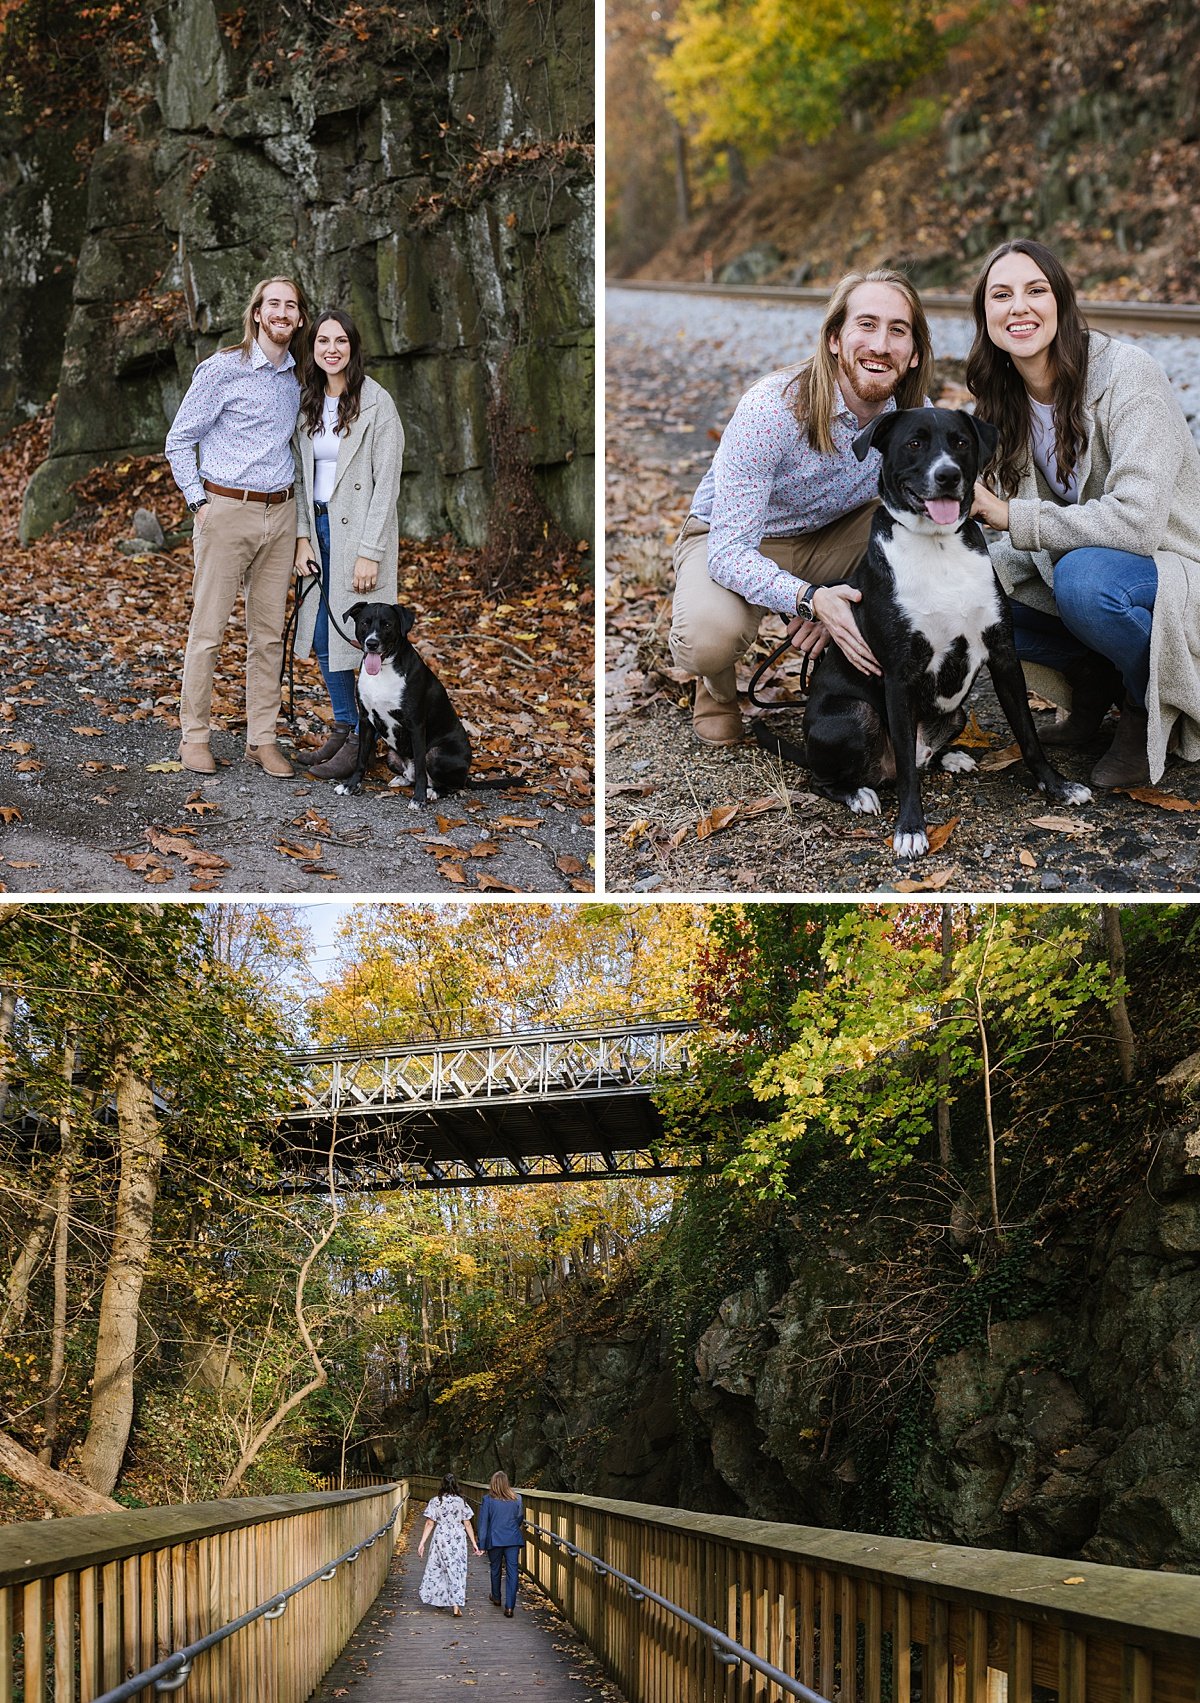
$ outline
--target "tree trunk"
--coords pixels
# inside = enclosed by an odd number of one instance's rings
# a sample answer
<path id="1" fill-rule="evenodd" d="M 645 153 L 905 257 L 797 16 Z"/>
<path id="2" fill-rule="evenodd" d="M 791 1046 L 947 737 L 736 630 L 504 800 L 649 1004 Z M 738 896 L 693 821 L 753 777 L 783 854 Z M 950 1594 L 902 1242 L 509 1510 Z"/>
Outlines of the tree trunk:
<path id="1" fill-rule="evenodd" d="M 43 1445 L 39 1450 L 39 1462 L 51 1466 L 58 1433 L 60 1393 L 64 1377 L 67 1325 L 69 1226 L 71 1198 L 71 1180 L 76 1144 L 71 1101 L 76 1045 L 76 1039 L 73 1031 L 64 1041 L 62 1059 L 63 1088 L 59 1114 L 60 1160 L 54 1193 L 55 1213 L 54 1249 L 54 1298 L 51 1349 L 48 1377 L 49 1394 L 46 1402 Z"/>
<path id="2" fill-rule="evenodd" d="M 942 1169 L 948 1173 L 953 1173 L 954 1157 L 951 1139 L 950 1095 L 950 1038 L 947 1025 L 950 1015 L 948 1004 L 942 1003 L 939 1008 L 940 1047 L 937 1057 L 937 1086 L 936 1119 L 939 1159 Z M 944 990 L 950 982 L 953 964 L 952 907 L 946 903 L 940 907 L 941 945 L 941 985 Z"/>
<path id="3" fill-rule="evenodd" d="M 38 1268 L 55 1223 L 56 1214 L 54 1200 L 48 1199 L 40 1203 L 35 1220 L 11 1268 L 7 1284 L 7 1293 L 3 1312 L 0 1316 L 0 1344 L 21 1327 L 28 1310 L 30 1285 Z"/>
<path id="4" fill-rule="evenodd" d="M 332 1238 L 339 1222 L 340 1214 L 335 1202 L 327 1228 L 313 1244 L 298 1274 L 295 1293 L 294 1314 L 301 1339 L 314 1369 L 314 1375 L 301 1388 L 279 1403 L 269 1419 L 256 1431 L 244 1449 L 235 1467 L 222 1486 L 222 1496 L 229 1496 L 237 1488 L 264 1445 L 282 1424 L 289 1414 L 313 1393 L 328 1383 L 328 1373 L 310 1333 L 304 1311 L 305 1292 L 308 1276 L 319 1254 Z"/>
<path id="5" fill-rule="evenodd" d="M 687 165 L 687 148 L 685 132 L 679 122 L 672 120 L 672 139 L 676 212 L 678 223 L 682 227 L 687 225 L 691 218 L 690 189 Z"/>
<path id="6" fill-rule="evenodd" d="M 1125 969 L 1125 951 L 1119 906 L 1103 905 L 1101 910 L 1111 986 L 1115 991 L 1110 1018 L 1116 1044 L 1123 1083 L 1131 1083 L 1136 1067 L 1136 1046 L 1124 992 L 1121 986 Z"/>
<path id="7" fill-rule="evenodd" d="M 127 1444 L 133 1415 L 135 1361 L 140 1299 L 150 1254 L 157 1186 L 163 1149 L 150 1084 L 137 1076 L 127 1061 L 120 1062 L 117 1091 L 120 1172 L 114 1240 L 102 1294 L 89 1429 L 80 1457 L 84 1475 L 91 1487 L 107 1495 L 116 1483 Z"/>
<path id="8" fill-rule="evenodd" d="M 44 1500 L 61 1515 L 71 1516 L 125 1511 L 118 1502 L 96 1492 L 68 1475 L 42 1465 L 32 1453 L 24 1448 L 5 1432 L 0 1431 L 0 1471 Z"/>
<path id="9" fill-rule="evenodd" d="M 16 988 L 6 985 L 0 991 L 0 1122 L 5 1117 L 10 1088 L 9 1065 L 7 1054 L 8 1044 L 14 1027 L 17 1002 Z"/>

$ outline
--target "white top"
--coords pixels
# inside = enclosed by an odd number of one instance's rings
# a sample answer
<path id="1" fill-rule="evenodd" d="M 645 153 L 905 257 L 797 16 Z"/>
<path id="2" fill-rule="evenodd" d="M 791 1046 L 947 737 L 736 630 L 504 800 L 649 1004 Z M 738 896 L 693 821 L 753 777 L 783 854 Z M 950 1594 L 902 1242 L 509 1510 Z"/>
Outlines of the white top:
<path id="1" fill-rule="evenodd" d="M 1059 478 L 1055 445 L 1055 433 L 1052 404 L 1040 402 L 1029 397 L 1033 456 L 1035 464 L 1053 491 L 1066 503 L 1073 504 L 1079 501 L 1077 470 L 1072 470 L 1065 486 Z"/>
<path id="2" fill-rule="evenodd" d="M 339 400 L 338 396 L 326 396 L 324 400 L 323 420 L 320 429 L 313 434 L 314 474 L 314 500 L 328 504 L 334 488 L 339 447 L 339 440 L 335 435 Z"/>

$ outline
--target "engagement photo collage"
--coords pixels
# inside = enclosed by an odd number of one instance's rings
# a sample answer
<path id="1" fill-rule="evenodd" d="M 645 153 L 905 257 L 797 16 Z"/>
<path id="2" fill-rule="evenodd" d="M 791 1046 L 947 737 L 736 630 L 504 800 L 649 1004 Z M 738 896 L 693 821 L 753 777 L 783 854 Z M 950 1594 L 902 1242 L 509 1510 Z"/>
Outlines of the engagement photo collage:
<path id="1" fill-rule="evenodd" d="M 1184 0 L 223 0 L 0 0 L 0 587 L 0 1703 L 437 1703 L 466 1687 L 493 1703 L 1196 1703 L 1200 1675 L 1200 11 Z"/>

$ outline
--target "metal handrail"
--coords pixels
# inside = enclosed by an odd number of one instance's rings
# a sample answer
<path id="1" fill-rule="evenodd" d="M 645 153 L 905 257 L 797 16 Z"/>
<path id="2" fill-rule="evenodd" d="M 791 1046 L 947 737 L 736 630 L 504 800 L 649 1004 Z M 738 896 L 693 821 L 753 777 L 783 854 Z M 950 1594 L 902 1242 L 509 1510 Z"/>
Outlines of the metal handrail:
<path id="1" fill-rule="evenodd" d="M 708 1638 L 714 1656 L 729 1667 L 744 1663 L 791 1695 L 808 1703 L 829 1703 L 826 1699 L 795 1678 L 739 1644 L 729 1636 L 620 1570 L 548 1528 L 526 1519 L 525 1530 L 545 1537 L 572 1558 L 582 1557 L 591 1563 L 598 1576 L 610 1576 L 624 1583 L 634 1603 L 650 1599 Z"/>
<path id="2" fill-rule="evenodd" d="M 369 1548 L 393 1526 L 400 1510 L 398 1505 L 385 1523 L 367 1538 L 287 1589 L 274 1595 L 253 1609 L 207 1634 L 202 1638 L 174 1652 L 154 1665 L 95 1698 L 93 1703 L 125 1703 L 153 1684 L 157 1693 L 169 1693 L 180 1689 L 190 1675 L 196 1657 L 219 1644 L 259 1618 L 274 1620 L 283 1615 L 291 1598 L 315 1582 L 332 1580 L 340 1566 L 354 1562 L 362 1551 Z"/>
<path id="3" fill-rule="evenodd" d="M 626 1020 L 613 1016 L 605 1016 L 594 1022 L 566 1026 L 552 1022 L 520 1030 L 437 1036 L 419 1036 L 405 1042 L 380 1042 L 366 1047 L 332 1046 L 293 1049 L 288 1052 L 289 1063 L 297 1065 L 390 1058 L 435 1051 L 474 1050 L 567 1038 L 590 1040 L 630 1034 L 673 1033 L 699 1029 L 703 1026 L 698 1018 L 668 1014 L 649 1014 Z"/>

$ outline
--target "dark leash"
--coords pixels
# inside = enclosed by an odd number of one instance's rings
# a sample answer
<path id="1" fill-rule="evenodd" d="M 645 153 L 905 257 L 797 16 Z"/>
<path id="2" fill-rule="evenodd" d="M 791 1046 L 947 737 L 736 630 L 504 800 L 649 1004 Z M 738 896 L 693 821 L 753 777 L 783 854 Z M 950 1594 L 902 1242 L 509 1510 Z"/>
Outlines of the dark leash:
<path id="1" fill-rule="evenodd" d="M 287 706 L 285 716 L 293 730 L 296 724 L 294 705 L 294 676 L 295 648 L 300 614 L 305 601 L 315 587 L 320 601 L 324 605 L 329 622 L 341 637 L 356 650 L 363 650 L 356 638 L 346 633 L 332 610 L 323 583 L 323 573 L 318 571 L 305 577 L 306 583 L 297 592 L 285 626 L 283 637 L 284 652 L 281 666 L 280 681 L 287 680 Z"/>
<path id="2" fill-rule="evenodd" d="M 757 689 L 764 677 L 792 647 L 790 635 L 761 661 L 751 676 L 746 693 L 751 704 L 764 711 L 778 711 L 794 707 L 794 699 L 782 703 L 765 701 L 757 695 Z M 821 658 L 814 659 L 806 651 L 802 656 L 799 686 L 799 694 L 804 695 L 808 692 L 813 670 Z"/>

